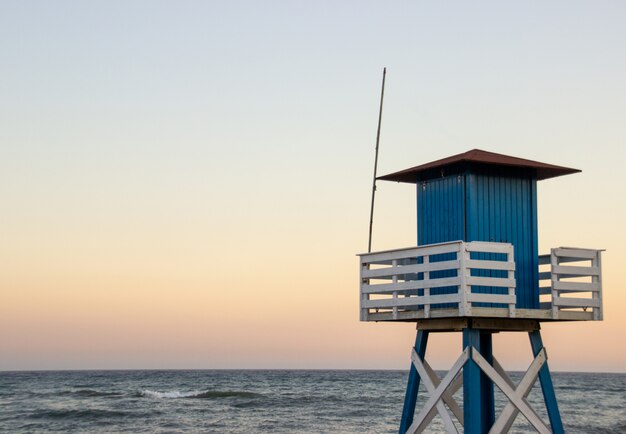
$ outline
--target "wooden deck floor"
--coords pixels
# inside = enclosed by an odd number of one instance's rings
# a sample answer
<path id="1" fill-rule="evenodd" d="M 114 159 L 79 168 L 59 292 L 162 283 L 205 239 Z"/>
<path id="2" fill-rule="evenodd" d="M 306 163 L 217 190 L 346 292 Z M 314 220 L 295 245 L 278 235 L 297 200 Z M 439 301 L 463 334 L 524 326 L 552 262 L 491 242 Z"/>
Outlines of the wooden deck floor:
<path id="1" fill-rule="evenodd" d="M 552 310 L 544 309 L 516 309 L 514 318 L 509 315 L 509 309 L 505 308 L 493 308 L 473 307 L 471 316 L 461 316 L 458 309 L 435 308 L 431 308 L 429 318 L 425 318 L 424 310 L 417 310 L 397 312 L 397 316 L 395 320 L 392 312 L 369 313 L 368 321 L 394 321 L 411 322 L 422 321 L 430 319 L 449 318 L 501 318 L 526 320 L 530 319 L 543 322 L 566 321 L 594 321 L 593 312 L 575 311 L 559 311 L 559 318 L 555 320 L 552 316 Z"/>

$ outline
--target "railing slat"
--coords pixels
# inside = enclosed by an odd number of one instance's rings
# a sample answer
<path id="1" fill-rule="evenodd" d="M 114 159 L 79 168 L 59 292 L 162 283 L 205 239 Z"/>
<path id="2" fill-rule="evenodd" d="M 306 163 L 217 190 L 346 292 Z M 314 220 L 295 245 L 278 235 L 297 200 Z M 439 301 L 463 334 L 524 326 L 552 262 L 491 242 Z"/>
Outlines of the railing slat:
<path id="1" fill-rule="evenodd" d="M 539 272 L 539 280 L 547 280 L 551 279 L 551 277 L 552 273 L 550 271 L 547 271 L 543 272 Z"/>
<path id="2" fill-rule="evenodd" d="M 563 257 L 574 258 L 578 258 L 575 260 L 588 260 L 595 259 L 597 254 L 597 250 L 590 249 L 568 248 L 555 248 L 554 253 L 562 262 Z"/>
<path id="3" fill-rule="evenodd" d="M 396 250 L 380 252 L 366 253 L 357 255 L 361 257 L 361 262 L 368 263 L 373 263 L 378 261 L 398 259 L 448 253 L 452 253 L 460 251 L 460 247 L 461 241 L 425 246 L 412 247 Z"/>
<path id="4" fill-rule="evenodd" d="M 466 243 L 466 250 L 470 252 L 496 253 L 509 253 L 512 249 L 512 245 L 508 243 L 496 243 L 486 242 L 475 241 Z"/>
<path id="5" fill-rule="evenodd" d="M 559 264 L 563 264 L 575 262 L 584 262 L 588 263 L 590 261 L 588 258 L 570 257 L 558 257 Z"/>
<path id="6" fill-rule="evenodd" d="M 589 282 L 577 282 L 561 281 L 557 281 L 554 285 L 554 289 L 561 291 L 593 292 L 599 291 L 600 287 L 599 283 Z"/>
<path id="7" fill-rule="evenodd" d="M 585 298 L 563 297 L 557 297 L 552 303 L 557 306 L 580 308 L 585 307 L 599 307 L 599 301 L 595 299 Z"/>
<path id="8" fill-rule="evenodd" d="M 500 261 L 484 260 L 475 260 L 469 259 L 466 263 L 467 268 L 474 269 L 499 270 L 504 270 L 508 271 L 510 270 L 515 271 L 515 263 L 513 262 Z"/>
<path id="9" fill-rule="evenodd" d="M 542 296 L 543 295 L 551 294 L 552 288 L 551 286 L 545 286 L 539 288 L 539 292 Z"/>
<path id="10" fill-rule="evenodd" d="M 504 304 L 516 303 L 516 297 L 505 294 L 500 294 L 478 293 L 471 293 L 468 297 L 468 301 L 473 302 L 493 303 Z"/>
<path id="11" fill-rule="evenodd" d="M 600 273 L 597 267 L 583 266 L 566 266 L 558 265 L 553 267 L 552 268 L 552 273 L 559 275 L 578 276 L 596 276 Z"/>
<path id="12" fill-rule="evenodd" d="M 471 286 L 478 286 L 501 287 L 512 287 L 516 286 L 515 279 L 474 276 L 467 276 L 466 279 L 467 284 Z"/>
<path id="13" fill-rule="evenodd" d="M 546 255 L 539 255 L 538 260 L 539 258 L 539 265 L 545 265 L 550 264 L 550 255 L 548 254 L 544 254 Z"/>
<path id="14" fill-rule="evenodd" d="M 412 307 L 430 304 L 458 303 L 460 299 L 459 294 L 440 294 L 442 295 L 418 296 L 395 299 L 391 298 L 374 300 L 369 300 L 365 302 L 363 307 L 368 308 L 380 308 L 405 307 Z"/>
<path id="15" fill-rule="evenodd" d="M 457 286 L 460 284 L 460 277 L 448 277 L 450 278 L 445 278 L 421 280 L 384 284 L 371 285 L 363 284 L 362 287 L 362 292 L 369 294 L 377 294 L 390 293 L 396 291 L 405 291 L 429 288 L 435 288 Z"/>
<path id="16" fill-rule="evenodd" d="M 455 270 L 459 268 L 459 261 L 456 260 L 449 261 L 433 262 L 425 264 L 416 264 L 394 267 L 378 268 L 376 269 L 364 270 L 362 276 L 364 278 L 380 278 L 397 276 L 409 274 L 414 274 L 428 271 L 451 270 Z"/>

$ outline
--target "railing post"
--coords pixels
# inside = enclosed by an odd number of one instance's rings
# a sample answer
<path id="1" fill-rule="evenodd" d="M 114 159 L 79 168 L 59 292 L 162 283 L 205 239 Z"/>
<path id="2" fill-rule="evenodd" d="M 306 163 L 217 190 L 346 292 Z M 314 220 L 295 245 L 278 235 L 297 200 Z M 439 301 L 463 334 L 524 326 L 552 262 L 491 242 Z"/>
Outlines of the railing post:
<path id="1" fill-rule="evenodd" d="M 369 300 L 369 294 L 363 292 L 363 287 L 369 284 L 369 279 L 363 278 L 363 271 L 369 270 L 369 265 L 367 262 L 363 262 L 363 258 L 361 258 L 360 277 L 360 321 L 368 321 L 368 308 L 364 307 L 365 302 Z"/>
<path id="2" fill-rule="evenodd" d="M 397 271 L 398 261 L 399 260 L 396 259 L 392 260 L 392 266 L 394 273 L 392 276 L 392 283 L 395 284 L 398 282 L 398 278 L 396 273 Z M 392 309 L 392 313 L 394 321 L 395 320 L 397 320 L 398 316 L 398 309 L 397 305 L 394 305 Z M 398 293 L 399 292 L 395 291 L 392 293 L 392 297 L 394 300 L 394 304 L 396 300 L 397 302 L 398 297 Z"/>
<path id="3" fill-rule="evenodd" d="M 471 292 L 471 287 L 467 283 L 467 279 L 470 271 L 467 267 L 467 262 L 470 258 L 470 252 L 467 250 L 465 242 L 460 242 L 459 251 L 459 259 L 460 265 L 459 272 L 460 280 L 459 293 L 460 297 L 459 306 L 459 316 L 471 316 L 471 303 L 469 300 L 469 295 Z"/>
<path id="4" fill-rule="evenodd" d="M 425 305 L 424 303 L 424 317 L 429 319 L 430 315 L 430 303 L 426 303 Z M 430 288 L 428 287 L 429 288 L 424 288 L 424 292 L 423 293 L 426 300 L 428 300 L 430 296 Z M 424 257 L 423 255 L 423 263 L 425 266 L 425 268 L 428 268 L 429 260 L 429 255 L 425 255 Z M 428 271 L 424 271 L 423 275 L 424 281 L 428 281 L 430 278 L 430 272 Z"/>
<path id="5" fill-rule="evenodd" d="M 551 299 L 552 307 L 552 319 L 558 319 L 559 313 L 559 308 L 557 303 L 559 295 L 558 292 L 555 288 L 555 284 L 558 280 L 558 276 L 555 272 L 555 268 L 559 265 L 558 256 L 557 258 L 555 248 L 551 248 L 550 258 L 551 270 L 551 291 L 552 301 Z"/>
<path id="6" fill-rule="evenodd" d="M 509 251 L 507 255 L 507 262 L 515 264 L 514 249 L 513 245 L 510 245 Z M 514 318 L 516 314 L 515 307 L 516 309 L 516 299 L 512 304 L 509 304 L 509 317 Z M 506 276 L 510 279 L 515 279 L 515 270 L 509 270 Z M 516 293 L 515 292 L 515 287 L 509 287 L 508 292 L 509 296 L 515 297 Z"/>
<path id="7" fill-rule="evenodd" d="M 603 320 L 603 314 L 602 291 L 602 283 L 601 260 L 601 250 L 597 250 L 594 258 L 592 261 L 592 267 L 597 267 L 598 271 L 597 275 L 592 276 L 592 282 L 597 284 L 597 291 L 592 292 L 592 299 L 597 300 L 598 302 L 598 306 L 594 307 L 593 316 L 593 320 Z"/>

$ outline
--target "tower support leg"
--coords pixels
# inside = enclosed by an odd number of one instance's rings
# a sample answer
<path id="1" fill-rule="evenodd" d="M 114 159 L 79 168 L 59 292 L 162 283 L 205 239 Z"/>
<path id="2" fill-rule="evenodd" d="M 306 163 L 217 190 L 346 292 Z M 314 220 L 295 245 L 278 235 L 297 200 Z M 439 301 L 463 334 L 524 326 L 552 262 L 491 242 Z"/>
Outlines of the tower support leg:
<path id="1" fill-rule="evenodd" d="M 464 407 L 464 421 L 465 433 L 470 434 L 483 434 L 488 433 L 490 428 L 494 421 L 494 394 L 493 383 L 481 370 L 474 360 L 469 360 L 463 369 Z M 463 331 L 463 348 L 473 347 L 474 351 L 477 351 L 491 364 L 493 359 L 492 352 L 492 337 L 491 333 L 472 328 L 465 328 Z"/>
<path id="2" fill-rule="evenodd" d="M 482 422 L 483 432 L 487 432 L 488 430 L 493 424 L 495 420 L 495 409 L 494 384 L 484 372 L 481 372 L 481 399 L 483 403 Z M 492 338 L 492 333 L 488 332 L 480 332 L 480 353 L 489 363 L 493 365 Z"/>
<path id="3" fill-rule="evenodd" d="M 564 432 L 563 426 L 550 373 L 547 361 L 546 361 L 541 368 L 539 372 L 539 378 L 543 395 L 552 431 L 555 434 L 563 434 Z M 540 332 L 539 330 L 529 331 L 529 336 L 533 354 L 536 357 L 543 348 L 543 344 Z"/>
<path id="4" fill-rule="evenodd" d="M 420 381 L 420 377 L 415 367 L 412 362 L 410 369 L 402 416 L 399 432 L 401 434 L 405 434 L 408 428 L 412 424 L 414 416 L 418 392 Z M 425 356 L 429 332 L 422 330 L 418 330 L 414 347 L 415 352 L 423 359 Z"/>

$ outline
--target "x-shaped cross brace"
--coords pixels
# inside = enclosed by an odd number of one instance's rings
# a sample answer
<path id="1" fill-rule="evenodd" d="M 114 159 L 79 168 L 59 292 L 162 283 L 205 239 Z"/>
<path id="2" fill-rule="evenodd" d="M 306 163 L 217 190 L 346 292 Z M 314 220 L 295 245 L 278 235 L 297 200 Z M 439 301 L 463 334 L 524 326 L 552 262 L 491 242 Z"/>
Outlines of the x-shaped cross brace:
<path id="1" fill-rule="evenodd" d="M 445 403 L 463 426 L 463 412 L 452 396 L 462 384 L 462 369 L 466 362 L 471 358 L 504 394 L 509 401 L 490 430 L 490 434 L 497 434 L 507 432 L 511 427 L 517 415 L 521 413 L 539 433 L 546 434 L 552 433 L 550 429 L 529 405 L 526 399 L 538 377 L 539 372 L 547 360 L 545 349 L 541 349 L 527 370 L 517 387 L 496 359 L 493 359 L 493 366 L 477 351 L 472 347 L 467 347 L 441 381 L 434 371 L 426 361 L 421 359 L 414 350 L 411 356 L 412 362 L 419 374 L 430 396 L 410 427 L 407 429 L 407 433 L 420 433 L 427 427 L 438 412 L 441 417 L 448 433 L 459 433 L 450 414 L 444 404 Z"/>
<path id="2" fill-rule="evenodd" d="M 473 349 L 471 357 L 480 368 L 506 396 L 509 402 L 504 409 L 490 430 L 490 434 L 496 434 L 506 432 L 509 430 L 517 414 L 521 412 L 524 416 L 539 433 L 546 434 L 551 434 L 550 429 L 530 406 L 526 400 L 526 398 L 537 378 L 539 371 L 547 359 L 545 348 L 541 350 L 531 364 L 517 388 L 513 383 L 499 363 L 493 358 L 494 365 L 489 364 L 479 352 Z"/>

